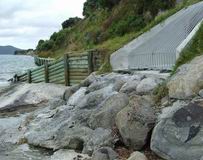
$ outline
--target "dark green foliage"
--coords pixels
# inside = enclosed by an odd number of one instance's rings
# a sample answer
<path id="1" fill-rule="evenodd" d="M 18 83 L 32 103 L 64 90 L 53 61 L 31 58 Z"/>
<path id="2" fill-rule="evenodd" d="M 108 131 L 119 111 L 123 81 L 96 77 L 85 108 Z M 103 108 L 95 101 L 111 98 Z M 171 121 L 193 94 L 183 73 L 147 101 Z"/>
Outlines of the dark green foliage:
<path id="1" fill-rule="evenodd" d="M 77 17 L 72 17 L 74 18 L 70 18 L 62 23 L 62 27 L 63 29 L 72 27 L 80 21 L 81 21 L 81 18 Z"/>
<path id="2" fill-rule="evenodd" d="M 53 48 L 54 42 L 53 40 L 49 40 L 43 41 L 45 40 L 40 40 L 38 44 L 37 49 L 39 51 L 44 51 L 51 50 Z"/>
<path id="3" fill-rule="evenodd" d="M 67 34 L 68 30 L 62 30 L 56 34 L 56 38 L 54 42 L 55 44 L 55 46 L 59 46 L 65 41 Z"/>
<path id="4" fill-rule="evenodd" d="M 84 3 L 83 14 L 86 18 L 87 17 L 91 16 L 95 11 L 99 9 L 103 9 L 107 8 L 110 9 L 114 6 L 120 2 L 120 0 L 88 0 Z"/>
<path id="5" fill-rule="evenodd" d="M 65 41 L 67 37 L 69 30 L 67 29 L 65 29 L 58 32 L 55 32 L 51 35 L 50 40 L 45 40 L 47 41 L 41 40 L 39 41 L 36 49 L 38 50 L 36 51 L 46 51 L 56 49 L 60 47 Z"/>
<path id="6" fill-rule="evenodd" d="M 115 35 L 121 36 L 131 31 L 136 30 L 138 31 L 139 30 L 145 26 L 146 25 L 144 21 L 143 17 L 139 16 L 130 16 L 125 19 L 123 19 L 117 22 L 113 22 L 110 29 L 109 30 L 109 34 L 117 36 Z"/>

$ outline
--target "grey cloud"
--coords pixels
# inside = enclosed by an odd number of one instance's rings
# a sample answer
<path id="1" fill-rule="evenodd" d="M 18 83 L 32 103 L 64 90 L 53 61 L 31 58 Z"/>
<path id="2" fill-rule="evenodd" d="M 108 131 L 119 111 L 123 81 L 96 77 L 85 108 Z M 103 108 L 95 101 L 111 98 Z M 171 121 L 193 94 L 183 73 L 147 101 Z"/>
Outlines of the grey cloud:
<path id="1" fill-rule="evenodd" d="M 0 45 L 15 45 L 16 47 L 27 48 L 35 47 L 37 44 L 39 39 L 47 39 L 52 33 L 61 29 L 61 23 L 69 17 L 76 16 L 81 16 L 82 10 L 82 5 L 85 0 L 78 0 L 73 2 L 72 0 L 0 0 Z"/>

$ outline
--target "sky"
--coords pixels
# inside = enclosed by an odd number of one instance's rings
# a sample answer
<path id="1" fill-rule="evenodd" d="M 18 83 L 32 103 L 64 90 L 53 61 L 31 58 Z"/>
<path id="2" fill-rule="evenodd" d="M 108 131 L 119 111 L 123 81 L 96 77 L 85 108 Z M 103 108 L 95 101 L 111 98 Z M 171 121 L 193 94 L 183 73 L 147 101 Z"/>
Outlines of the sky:
<path id="1" fill-rule="evenodd" d="M 35 48 L 37 44 L 40 39 L 48 39 L 52 33 L 61 30 L 61 23 L 71 17 L 76 17 L 74 16 L 82 17 L 82 13 L 83 5 L 86 0 L 0 0 L 0 46 L 11 45 L 22 49 Z"/>

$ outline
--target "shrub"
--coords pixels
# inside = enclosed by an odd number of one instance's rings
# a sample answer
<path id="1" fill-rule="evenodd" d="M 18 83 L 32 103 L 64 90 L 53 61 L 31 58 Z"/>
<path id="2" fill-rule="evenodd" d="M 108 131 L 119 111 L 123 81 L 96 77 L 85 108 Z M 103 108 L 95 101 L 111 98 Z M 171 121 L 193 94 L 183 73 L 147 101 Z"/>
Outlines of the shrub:
<path id="1" fill-rule="evenodd" d="M 84 4 L 83 11 L 83 15 L 86 17 L 88 17 L 92 15 L 95 11 L 99 9 L 103 9 L 107 8 L 110 9 L 114 7 L 114 6 L 120 2 L 120 0 L 87 0 Z"/>
<path id="2" fill-rule="evenodd" d="M 43 41 L 45 40 L 40 40 L 38 43 L 37 50 L 40 51 L 45 51 L 53 49 L 54 43 L 54 41 L 53 40 L 49 40 Z"/>
<path id="3" fill-rule="evenodd" d="M 74 18 L 70 18 L 62 23 L 62 27 L 63 29 L 67 28 L 71 28 L 72 27 L 80 21 L 81 21 L 81 18 L 77 17 L 72 17 Z"/>
<path id="4" fill-rule="evenodd" d="M 114 22 L 109 30 L 110 34 L 113 35 L 123 36 L 125 34 L 133 30 L 137 30 L 137 31 L 141 29 L 141 28 L 145 26 L 144 19 L 140 16 L 130 16 L 125 19 L 119 20 L 121 21 Z"/>

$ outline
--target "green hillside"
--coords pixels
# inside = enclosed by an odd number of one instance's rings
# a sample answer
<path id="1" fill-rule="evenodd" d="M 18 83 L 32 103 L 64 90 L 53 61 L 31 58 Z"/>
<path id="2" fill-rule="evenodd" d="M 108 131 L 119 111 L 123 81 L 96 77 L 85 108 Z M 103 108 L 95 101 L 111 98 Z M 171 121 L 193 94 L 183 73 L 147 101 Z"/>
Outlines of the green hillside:
<path id="1" fill-rule="evenodd" d="M 175 0 L 150 0 L 152 1 L 146 0 L 87 0 L 84 6 L 83 12 L 84 18 L 82 19 L 75 17 L 76 18 L 71 18 L 64 22 L 62 24 L 63 29 L 56 33 L 53 34 L 48 41 L 40 40 L 37 47 L 37 52 L 39 56 L 44 57 L 52 57 L 56 58 L 61 57 L 64 53 L 69 52 L 80 52 L 86 50 L 95 48 L 100 50 L 104 56 L 104 63 L 101 69 L 102 73 L 110 70 L 109 59 L 109 55 L 121 47 L 128 42 L 137 37 L 151 28 L 157 24 L 161 22 L 171 15 L 175 13 L 181 9 L 189 5 L 201 1 L 199 0 L 185 0 L 177 5 Z"/>

